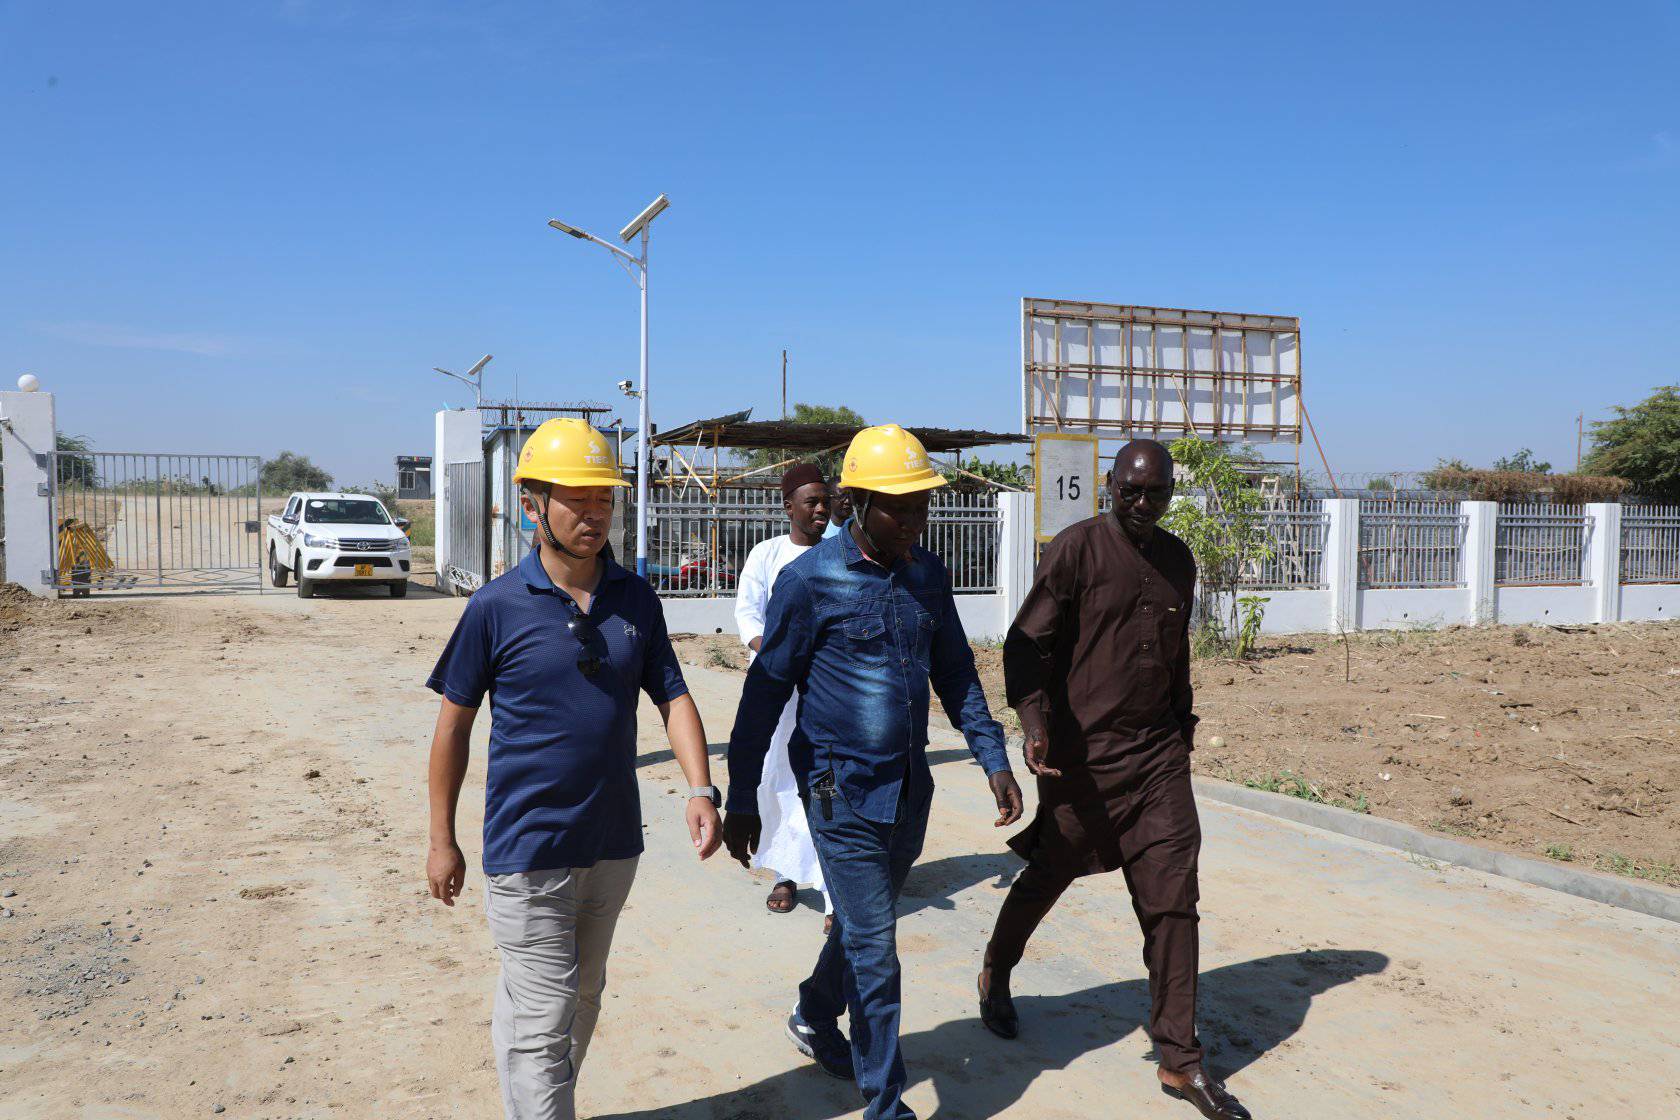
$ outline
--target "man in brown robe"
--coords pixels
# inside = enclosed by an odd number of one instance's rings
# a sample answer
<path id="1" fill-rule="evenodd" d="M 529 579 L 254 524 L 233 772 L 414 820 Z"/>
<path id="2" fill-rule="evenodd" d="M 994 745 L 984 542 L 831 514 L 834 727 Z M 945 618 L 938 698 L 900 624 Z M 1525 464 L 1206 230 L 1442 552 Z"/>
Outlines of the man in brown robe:
<path id="1" fill-rule="evenodd" d="M 1194 725 L 1188 631 L 1197 569 L 1188 547 L 1156 524 L 1174 496 L 1173 462 L 1166 448 L 1154 440 L 1136 440 L 1120 450 L 1108 480 L 1114 511 L 1063 530 L 1046 549 L 1034 583 L 1005 640 L 1004 659 L 1008 703 L 1017 710 L 1026 740 L 1026 765 L 1038 777 L 1039 807 L 1034 821 L 1009 844 L 1028 864 L 1015 881 L 1000 911 L 979 979 L 981 1018 L 996 1035 L 1014 1039 L 1019 1025 L 1010 994 L 1010 976 L 1035 928 L 1075 877 L 1122 869 L 1141 926 L 1151 995 L 1149 1031 L 1155 1043 L 1163 1091 L 1192 1103 L 1210 1120 L 1249 1120 L 1250 1112 L 1205 1072 L 1194 1022 L 1198 971 L 1197 861 L 1201 837 L 1189 774 Z"/>

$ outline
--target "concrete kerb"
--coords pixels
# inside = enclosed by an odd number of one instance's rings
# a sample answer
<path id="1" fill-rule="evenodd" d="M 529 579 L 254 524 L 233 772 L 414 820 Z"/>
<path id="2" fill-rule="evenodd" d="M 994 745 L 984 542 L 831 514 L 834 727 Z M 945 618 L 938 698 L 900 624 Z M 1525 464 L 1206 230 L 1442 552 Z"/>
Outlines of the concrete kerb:
<path id="1" fill-rule="evenodd" d="M 1497 875 L 1609 905 L 1680 923 L 1680 892 L 1481 847 L 1428 833 L 1404 824 L 1275 793 L 1251 789 L 1215 779 L 1196 777 L 1192 779 L 1197 796 L 1478 871 Z"/>

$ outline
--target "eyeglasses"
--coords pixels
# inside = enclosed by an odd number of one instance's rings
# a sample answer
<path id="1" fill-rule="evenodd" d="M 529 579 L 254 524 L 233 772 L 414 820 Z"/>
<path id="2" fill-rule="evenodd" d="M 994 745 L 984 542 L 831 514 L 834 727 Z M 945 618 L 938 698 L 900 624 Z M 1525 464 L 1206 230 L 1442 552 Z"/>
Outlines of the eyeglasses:
<path id="1" fill-rule="evenodd" d="M 1151 504 L 1161 504 L 1173 498 L 1175 487 L 1171 484 L 1163 486 L 1147 487 L 1124 485 L 1115 488 L 1113 494 L 1116 503 L 1122 505 L 1133 505 L 1140 497 L 1146 497 Z"/>
<path id="2" fill-rule="evenodd" d="M 604 659 L 604 643 L 599 631 L 585 615 L 575 611 L 566 624 L 569 632 L 579 644 L 580 648 L 577 664 L 578 671 L 587 679 L 594 679 L 601 669 Z"/>

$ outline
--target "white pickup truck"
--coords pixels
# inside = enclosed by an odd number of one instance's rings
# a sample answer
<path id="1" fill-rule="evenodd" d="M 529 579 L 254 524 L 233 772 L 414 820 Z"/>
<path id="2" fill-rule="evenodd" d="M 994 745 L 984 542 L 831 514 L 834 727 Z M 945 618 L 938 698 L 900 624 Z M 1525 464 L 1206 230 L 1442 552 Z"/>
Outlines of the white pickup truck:
<path id="1" fill-rule="evenodd" d="M 289 578 L 295 577 L 298 597 L 311 598 L 320 582 L 388 585 L 392 598 L 406 597 L 412 550 L 406 535 L 408 519 L 392 517 L 378 498 L 363 494 L 299 492 L 291 495 L 282 513 L 268 516 L 266 536 L 267 562 L 273 587 L 286 587 Z"/>

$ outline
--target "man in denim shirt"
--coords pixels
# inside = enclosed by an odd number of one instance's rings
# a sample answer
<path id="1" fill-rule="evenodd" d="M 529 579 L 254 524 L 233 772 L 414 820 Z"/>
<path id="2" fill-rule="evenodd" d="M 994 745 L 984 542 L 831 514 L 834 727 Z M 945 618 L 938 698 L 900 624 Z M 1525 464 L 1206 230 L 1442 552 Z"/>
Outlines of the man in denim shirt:
<path id="1" fill-rule="evenodd" d="M 917 438 L 894 424 L 859 432 L 847 452 L 841 484 L 851 491 L 856 513 L 841 533 L 818 544 L 783 569 L 773 589 L 762 647 L 747 677 L 729 748 L 730 783 L 724 832 L 731 855 L 746 865 L 761 833 L 756 795 L 767 748 L 783 707 L 797 689 L 801 702 L 788 753 L 837 918 L 786 1027 L 794 1044 L 833 1076 L 855 1079 L 866 1101 L 866 1120 L 916 1120 L 902 1098 L 906 1075 L 900 1049 L 900 967 L 896 952 L 896 905 L 905 877 L 922 849 L 934 785 L 926 756 L 929 682 L 986 773 L 999 810 L 998 828 L 1021 818 L 1021 792 L 1008 766 L 1001 729 L 990 715 L 956 609 L 948 575 L 939 559 L 915 544 L 928 520 L 929 491 L 944 484 Z M 849 1008 L 852 1039 L 849 1044 L 836 1021 Z"/>

